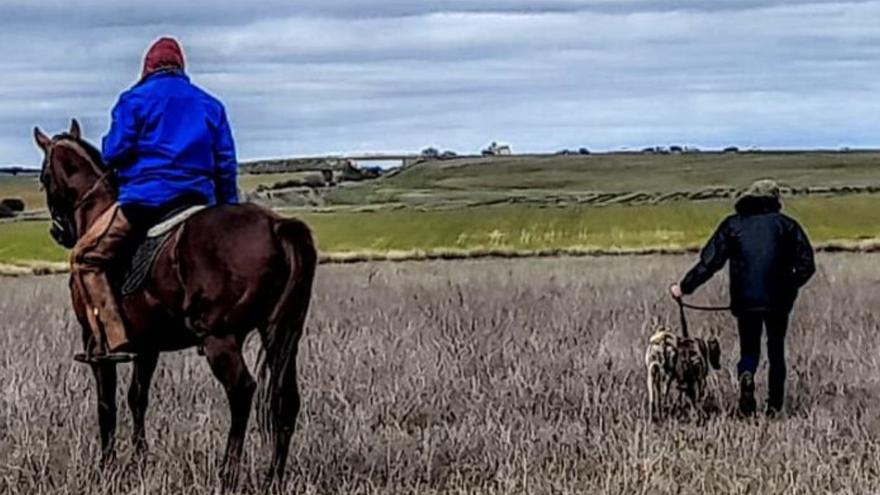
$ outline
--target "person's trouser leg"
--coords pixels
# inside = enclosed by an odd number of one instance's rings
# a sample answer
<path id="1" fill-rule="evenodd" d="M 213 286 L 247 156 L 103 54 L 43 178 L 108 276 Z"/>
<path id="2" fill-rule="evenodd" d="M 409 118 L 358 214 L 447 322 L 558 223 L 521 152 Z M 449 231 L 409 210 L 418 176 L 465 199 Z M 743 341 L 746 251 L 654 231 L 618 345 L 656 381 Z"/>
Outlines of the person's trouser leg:
<path id="1" fill-rule="evenodd" d="M 785 352 L 785 339 L 790 315 L 786 313 L 773 313 L 768 315 L 766 320 L 767 332 L 767 351 L 769 364 L 768 397 L 767 405 L 768 411 L 775 412 L 781 411 L 784 401 L 786 373 Z"/>
<path id="2" fill-rule="evenodd" d="M 131 230 L 131 226 L 120 208 L 115 205 L 99 217 L 79 240 L 73 250 L 71 261 L 73 276 L 84 293 L 88 317 L 97 348 L 101 350 L 101 343 L 105 342 L 109 351 L 116 351 L 128 343 L 123 321 L 106 273 L 106 269 L 118 250 L 126 240 Z"/>
<path id="3" fill-rule="evenodd" d="M 757 370 L 760 358 L 761 344 L 761 339 L 763 328 L 763 319 L 761 313 L 753 312 L 755 313 L 743 313 L 737 317 L 739 335 L 740 351 L 740 359 L 737 366 L 738 375 L 748 372 L 754 375 Z"/>
<path id="4" fill-rule="evenodd" d="M 754 396 L 754 376 L 757 370 L 760 357 L 761 339 L 764 321 L 762 313 L 744 313 L 737 316 L 740 345 L 740 358 L 737 368 L 740 385 L 740 401 L 739 405 L 740 413 L 747 415 L 753 414 L 756 408 L 756 402 Z"/>

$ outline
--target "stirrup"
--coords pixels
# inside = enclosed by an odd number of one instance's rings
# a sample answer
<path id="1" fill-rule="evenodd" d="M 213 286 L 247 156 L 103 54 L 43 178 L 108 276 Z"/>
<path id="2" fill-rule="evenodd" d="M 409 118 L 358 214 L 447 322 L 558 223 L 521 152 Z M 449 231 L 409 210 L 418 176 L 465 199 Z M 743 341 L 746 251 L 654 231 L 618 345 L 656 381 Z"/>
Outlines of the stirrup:
<path id="1" fill-rule="evenodd" d="M 86 364 L 113 364 L 131 362 L 137 358 L 137 354 L 126 352 L 111 352 L 99 354 L 92 354 L 84 352 L 79 352 L 74 355 L 73 359 L 78 362 Z"/>

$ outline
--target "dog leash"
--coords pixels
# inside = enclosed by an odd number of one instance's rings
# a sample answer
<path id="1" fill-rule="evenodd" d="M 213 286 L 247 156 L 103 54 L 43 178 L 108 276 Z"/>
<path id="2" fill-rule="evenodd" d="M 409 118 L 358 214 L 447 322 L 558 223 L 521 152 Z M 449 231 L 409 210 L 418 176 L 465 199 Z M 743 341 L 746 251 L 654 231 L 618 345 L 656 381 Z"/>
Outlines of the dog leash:
<path id="1" fill-rule="evenodd" d="M 713 312 L 728 311 L 732 308 L 729 306 L 705 306 L 690 304 L 683 301 L 683 298 L 676 298 L 677 304 L 678 302 L 680 316 L 682 333 L 684 338 L 689 338 L 688 325 L 685 308 L 701 311 Z"/>

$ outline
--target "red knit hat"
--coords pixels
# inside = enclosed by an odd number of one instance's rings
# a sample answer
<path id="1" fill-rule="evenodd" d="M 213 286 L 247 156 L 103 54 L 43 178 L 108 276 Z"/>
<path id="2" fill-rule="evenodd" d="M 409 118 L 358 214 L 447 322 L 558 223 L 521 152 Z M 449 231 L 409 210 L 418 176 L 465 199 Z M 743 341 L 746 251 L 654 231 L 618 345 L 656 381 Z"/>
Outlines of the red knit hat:
<path id="1" fill-rule="evenodd" d="M 179 44 L 175 39 L 168 37 L 162 37 L 152 44 L 145 55 L 142 73 L 142 79 L 153 73 L 163 69 L 184 69 L 184 58 L 182 50 Z"/>

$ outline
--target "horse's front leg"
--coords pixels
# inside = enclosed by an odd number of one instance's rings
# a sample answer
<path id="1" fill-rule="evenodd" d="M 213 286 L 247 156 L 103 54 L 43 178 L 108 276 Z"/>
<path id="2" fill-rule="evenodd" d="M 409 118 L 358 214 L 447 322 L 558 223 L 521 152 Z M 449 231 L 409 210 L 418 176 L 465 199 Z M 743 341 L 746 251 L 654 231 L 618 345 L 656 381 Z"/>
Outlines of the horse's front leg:
<path id="1" fill-rule="evenodd" d="M 145 431 L 145 416 L 148 403 L 149 388 L 158 360 L 158 353 L 143 353 L 138 355 L 134 362 L 132 378 L 127 398 L 129 407 L 131 411 L 133 423 L 132 441 L 137 455 L 142 456 L 146 451 L 148 446 Z"/>
<path id="2" fill-rule="evenodd" d="M 98 418 L 102 451 L 100 464 L 102 468 L 115 459 L 114 439 L 117 419 L 116 398 L 117 372 L 114 364 L 91 364 L 96 383 Z"/>
<path id="3" fill-rule="evenodd" d="M 117 372 L 114 363 L 91 363 L 90 367 L 95 379 L 97 394 L 97 404 L 102 453 L 100 463 L 102 468 L 115 458 L 114 441 L 117 417 L 116 400 Z M 86 356 L 99 345 L 95 340 L 88 314 L 89 309 L 86 303 L 85 291 L 79 277 L 71 276 L 70 281 L 70 287 L 72 303 L 76 316 L 81 328 L 81 338 Z"/>

